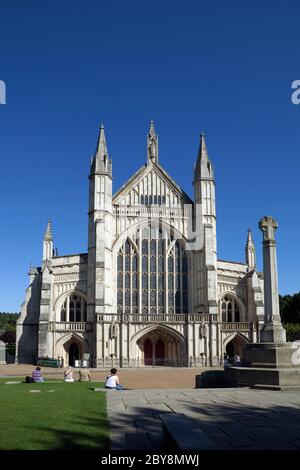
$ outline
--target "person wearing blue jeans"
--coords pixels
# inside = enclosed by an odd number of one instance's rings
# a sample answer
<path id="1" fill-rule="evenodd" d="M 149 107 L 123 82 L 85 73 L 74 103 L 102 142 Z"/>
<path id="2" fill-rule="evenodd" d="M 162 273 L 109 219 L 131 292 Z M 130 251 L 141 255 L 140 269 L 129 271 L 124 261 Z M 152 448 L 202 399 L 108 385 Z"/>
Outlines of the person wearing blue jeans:
<path id="1" fill-rule="evenodd" d="M 123 389 L 122 385 L 119 383 L 119 379 L 117 375 L 117 369 L 113 368 L 110 370 L 110 374 L 106 377 L 106 381 L 105 388 L 108 389 L 112 389 L 118 391 L 122 391 Z"/>

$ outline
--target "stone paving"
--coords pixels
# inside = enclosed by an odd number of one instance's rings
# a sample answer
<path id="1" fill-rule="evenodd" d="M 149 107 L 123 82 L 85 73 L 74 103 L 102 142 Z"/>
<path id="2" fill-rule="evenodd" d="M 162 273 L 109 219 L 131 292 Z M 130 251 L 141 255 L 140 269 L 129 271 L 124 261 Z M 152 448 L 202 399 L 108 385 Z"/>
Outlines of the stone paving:
<path id="1" fill-rule="evenodd" d="M 161 450 L 165 448 L 163 426 L 160 417 L 163 413 L 179 413 L 195 420 L 195 424 L 202 430 L 219 449 L 270 449 L 293 450 L 300 449 L 300 391 L 273 391 L 255 390 L 244 388 L 228 388 L 226 389 L 185 389 L 163 390 L 126 390 L 121 392 L 107 391 L 107 407 L 111 433 L 111 450 L 118 450 L 132 449 L 137 450 Z M 187 434 L 189 429 L 183 430 Z"/>

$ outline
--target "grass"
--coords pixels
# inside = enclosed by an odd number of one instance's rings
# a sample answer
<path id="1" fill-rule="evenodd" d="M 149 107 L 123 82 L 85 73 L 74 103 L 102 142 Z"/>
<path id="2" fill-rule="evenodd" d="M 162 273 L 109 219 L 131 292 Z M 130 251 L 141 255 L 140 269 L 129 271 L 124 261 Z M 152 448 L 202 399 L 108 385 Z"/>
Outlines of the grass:
<path id="1" fill-rule="evenodd" d="M 20 377 L 0 379 L 0 402 L 1 406 L 0 421 L 0 450 L 66 450 L 70 449 L 83 450 L 104 450 L 108 448 L 109 442 L 108 424 L 106 418 L 106 400 L 105 393 L 92 391 L 93 387 L 103 387 L 104 384 L 88 382 L 64 383 L 63 381 L 56 383 L 55 379 L 43 383 L 27 384 L 23 383 L 8 385 L 4 382 L 13 381 L 21 381 Z M 29 390 L 40 390 L 40 393 L 33 393 Z"/>

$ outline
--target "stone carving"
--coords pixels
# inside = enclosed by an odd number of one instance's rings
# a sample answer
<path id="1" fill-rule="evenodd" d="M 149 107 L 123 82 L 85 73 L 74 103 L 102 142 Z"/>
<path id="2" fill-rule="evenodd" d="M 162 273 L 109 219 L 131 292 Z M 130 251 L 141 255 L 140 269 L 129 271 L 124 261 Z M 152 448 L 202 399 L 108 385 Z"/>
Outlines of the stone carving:
<path id="1" fill-rule="evenodd" d="M 118 334 L 118 325 L 113 321 L 115 320 L 113 320 L 110 326 L 110 339 L 116 338 Z"/>
<path id="2" fill-rule="evenodd" d="M 270 216 L 265 216 L 260 220 L 259 225 L 260 230 L 263 232 L 263 237 L 264 241 L 275 241 L 275 232 L 278 228 L 278 224 L 276 220 Z"/>
<path id="3" fill-rule="evenodd" d="M 153 121 L 151 121 L 150 128 L 150 130 L 148 134 L 147 144 L 148 156 L 148 160 L 149 160 L 154 162 L 158 160 L 158 140 L 156 134 L 155 135 L 154 125 Z"/>
<path id="4" fill-rule="evenodd" d="M 199 328 L 199 338 L 201 339 L 206 337 L 207 335 L 207 326 L 206 324 L 202 322 Z"/>
<path id="5" fill-rule="evenodd" d="M 149 140 L 149 152 L 150 158 L 151 160 L 155 160 L 156 156 L 156 141 L 154 137 L 152 135 Z"/>

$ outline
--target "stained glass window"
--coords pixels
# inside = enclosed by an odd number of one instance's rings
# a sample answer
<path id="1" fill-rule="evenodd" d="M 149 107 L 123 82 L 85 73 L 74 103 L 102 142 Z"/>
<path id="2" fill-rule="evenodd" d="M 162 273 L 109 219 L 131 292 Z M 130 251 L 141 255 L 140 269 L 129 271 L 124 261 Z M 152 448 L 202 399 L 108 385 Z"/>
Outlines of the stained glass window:
<path id="1" fill-rule="evenodd" d="M 163 313 L 188 313 L 188 267 L 187 258 L 184 249 L 179 241 L 173 242 L 173 238 L 159 230 L 149 241 L 150 229 L 144 229 L 139 233 L 140 237 L 136 239 L 137 250 L 128 238 L 123 244 L 117 256 L 117 302 L 118 312 Z M 141 305 L 139 305 L 139 288 L 142 288 L 141 299 Z M 141 257 L 140 263 L 137 256 Z M 157 204 L 161 200 L 157 198 Z M 142 270 L 139 272 L 139 265 Z M 167 265 L 167 272 L 164 271 Z M 167 294 L 164 289 L 168 289 Z"/>

